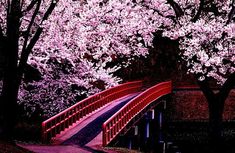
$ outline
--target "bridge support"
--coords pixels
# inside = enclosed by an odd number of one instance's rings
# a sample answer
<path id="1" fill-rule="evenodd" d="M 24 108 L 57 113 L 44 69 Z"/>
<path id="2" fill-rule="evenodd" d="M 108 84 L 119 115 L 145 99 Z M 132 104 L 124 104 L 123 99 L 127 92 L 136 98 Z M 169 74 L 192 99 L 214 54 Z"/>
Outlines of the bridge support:
<path id="1" fill-rule="evenodd" d="M 132 138 L 129 138 L 128 145 L 128 149 L 132 149 Z"/>
<path id="2" fill-rule="evenodd" d="M 138 126 L 135 126 L 134 129 L 134 135 L 137 136 L 138 134 Z"/>
<path id="3" fill-rule="evenodd" d="M 134 135 L 132 139 L 129 143 L 129 149 L 130 147 L 130 146 L 135 149 L 138 149 L 145 152 L 149 152 L 151 150 L 162 150 L 164 153 L 166 149 L 166 143 L 164 139 L 164 112 L 166 108 L 166 101 L 161 101 L 161 103 L 154 108 L 150 109 L 149 111 L 144 114 L 144 116 L 139 123 L 138 126 L 134 126 L 133 129 L 133 135 Z"/>
<path id="4" fill-rule="evenodd" d="M 161 151 L 162 153 L 166 151 L 166 141 L 164 135 L 165 125 L 165 116 L 166 104 L 166 100 L 161 100 L 160 104 L 155 107 L 154 110 L 154 116 L 152 128 L 153 128 L 152 133 L 154 138 L 153 139 L 153 145 L 152 149 L 155 151 Z"/>
<path id="5" fill-rule="evenodd" d="M 150 133 L 150 122 L 148 121 L 146 122 L 145 131 L 145 137 L 147 140 L 150 136 L 149 137 Z"/>
<path id="6" fill-rule="evenodd" d="M 129 132 L 123 136 L 123 143 L 124 141 L 126 142 L 124 146 L 125 146 L 129 149 L 136 149 L 140 150 L 139 144 L 143 143 L 141 141 L 140 134 L 139 130 L 140 130 L 139 126 L 132 126 Z"/>
<path id="7" fill-rule="evenodd" d="M 163 124 L 163 116 L 162 112 L 159 112 L 158 115 L 158 122 L 159 128 L 161 131 Z"/>
<path id="8" fill-rule="evenodd" d="M 167 142 L 164 136 L 165 128 L 165 118 L 166 102 L 171 99 L 168 98 L 168 97 L 164 97 L 164 99 L 162 98 L 157 101 L 153 102 L 144 109 L 143 108 L 143 112 L 139 113 L 133 121 L 128 125 L 127 130 L 128 132 L 124 135 L 123 135 L 118 143 L 118 146 L 126 147 L 130 149 L 137 149 L 144 152 L 159 152 L 164 153 L 168 150 L 167 143 Z M 125 109 L 128 110 L 133 107 L 129 107 L 131 108 Z"/>

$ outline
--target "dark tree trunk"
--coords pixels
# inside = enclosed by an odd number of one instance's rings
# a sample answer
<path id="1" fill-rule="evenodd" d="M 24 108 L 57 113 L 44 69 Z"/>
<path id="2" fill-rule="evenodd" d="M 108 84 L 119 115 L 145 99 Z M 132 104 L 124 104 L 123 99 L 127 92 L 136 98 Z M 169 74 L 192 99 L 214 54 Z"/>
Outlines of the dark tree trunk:
<path id="1" fill-rule="evenodd" d="M 220 100 L 220 98 L 216 96 L 215 96 L 213 101 L 208 101 L 209 111 L 209 137 L 211 141 L 217 143 L 221 142 L 222 126 L 223 117 L 224 103 L 225 101 Z"/>
<path id="2" fill-rule="evenodd" d="M 18 59 L 18 41 L 19 37 L 20 15 L 20 4 L 19 0 L 14 0 L 8 8 L 7 17 L 7 22 L 6 45 L 4 45 L 3 54 L 4 52 L 5 61 L 3 78 L 3 82 L 1 105 L 1 116 L 2 121 L 1 124 L 2 124 L 1 135 L 2 138 L 7 138 L 11 139 L 11 137 L 13 134 L 13 129 L 15 125 L 16 121 L 17 113 L 17 98 L 19 86 L 17 71 Z"/>
<path id="3" fill-rule="evenodd" d="M 2 92 L 1 112 L 3 113 L 2 116 L 2 130 L 1 137 L 5 139 L 11 139 L 14 134 L 13 131 L 14 131 L 14 127 L 16 123 L 18 114 L 17 107 L 17 97 L 18 91 L 17 86 L 15 83 L 17 82 L 10 80 L 14 77 L 11 76 L 6 79 L 4 79 L 4 83 L 3 87 Z M 13 75 L 14 75 L 14 73 L 8 72 L 8 74 Z M 4 75 L 7 76 L 7 74 Z"/>
<path id="4" fill-rule="evenodd" d="M 208 133 L 212 151 L 214 153 L 220 153 L 224 148 L 223 149 L 222 132 L 222 127 L 223 117 L 224 105 L 227 98 L 231 90 L 234 88 L 235 84 L 235 73 L 234 73 L 232 74 L 231 74 L 223 85 L 219 90 L 218 93 L 214 93 L 212 89 L 210 88 L 207 80 L 202 81 L 198 81 L 198 83 L 206 98 L 208 103 L 209 111 L 209 122 Z M 198 78 L 198 76 L 195 77 Z"/>
<path id="5" fill-rule="evenodd" d="M 225 99 L 223 100 L 222 101 L 221 97 L 216 94 L 215 95 L 213 99 L 215 100 L 211 101 L 208 101 L 209 111 L 209 121 L 208 132 L 210 149 L 210 153 L 219 153 L 223 152 L 224 148 L 224 142 L 222 137 L 223 125 L 222 127 L 223 119 L 223 115 Z"/>
<path id="6" fill-rule="evenodd" d="M 30 34 L 32 26 L 39 11 L 42 1 L 40 0 L 34 1 L 34 0 L 30 3 L 25 11 L 28 12 L 35 8 L 26 32 L 28 34 L 24 38 L 24 42 L 21 51 L 20 60 L 19 57 L 19 40 L 20 34 L 19 30 L 21 22 L 20 20 L 23 14 L 25 14 L 21 12 L 22 7 L 21 4 L 22 0 L 9 0 L 6 7 L 7 15 L 7 25 L 6 36 L 4 36 L 0 25 L 0 42 L 4 37 L 4 42 L 2 46 L 2 50 L 5 61 L 4 60 L 3 79 L 3 85 L 2 92 L 0 98 L 0 137 L 10 138 L 14 135 L 13 130 L 19 115 L 17 109 L 17 99 L 18 95 L 19 87 L 21 83 L 23 73 L 25 69 L 29 55 L 34 46 L 38 40 L 42 32 L 42 27 L 38 27 L 36 31 L 30 40 L 29 39 Z M 46 20 L 47 20 L 49 16 L 52 12 L 59 0 L 51 0 L 51 3 L 46 11 L 43 16 L 41 23 Z"/>

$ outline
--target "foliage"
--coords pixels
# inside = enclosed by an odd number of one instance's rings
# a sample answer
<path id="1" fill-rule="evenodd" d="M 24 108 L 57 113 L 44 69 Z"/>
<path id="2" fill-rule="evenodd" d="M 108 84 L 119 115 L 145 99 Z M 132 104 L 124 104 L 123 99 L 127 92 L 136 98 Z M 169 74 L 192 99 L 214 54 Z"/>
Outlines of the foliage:
<path id="1" fill-rule="evenodd" d="M 24 105 L 29 112 L 33 112 L 39 108 L 43 110 L 45 116 L 50 116 L 75 102 L 80 96 L 89 95 L 118 84 L 122 79 L 112 74 L 121 68 L 126 68 L 135 57 L 146 56 L 148 53 L 148 48 L 152 47 L 153 34 L 158 27 L 162 26 L 166 23 L 169 23 L 169 19 L 161 17 L 155 11 L 139 1 L 121 0 L 117 1 L 111 0 L 108 1 L 98 0 L 78 1 L 70 0 L 60 0 L 48 20 L 41 22 L 42 14 L 49 2 L 43 1 L 32 27 L 31 33 L 28 39 L 32 39 L 33 34 L 38 27 L 45 29 L 34 47 L 33 51 L 28 60 L 28 64 L 39 70 L 43 79 L 39 81 L 24 82 L 20 88 L 19 97 L 19 103 Z M 21 28 L 22 35 L 19 40 L 20 49 L 23 49 L 25 37 L 24 35 L 29 21 L 33 14 L 29 11 L 24 14 L 21 19 Z M 4 5 L 1 5 L 1 25 L 5 30 L 6 24 L 5 22 L 6 14 L 4 10 Z M 22 1 L 22 7 L 24 11 L 25 8 L 31 1 Z M 166 9 L 164 4 L 161 8 Z M 116 60 L 119 58 L 124 60 Z M 38 8 L 34 7 L 32 10 Z"/>
<path id="2" fill-rule="evenodd" d="M 118 84 L 123 79 L 114 75 L 118 70 L 126 68 L 133 61 L 142 56 L 146 57 L 153 46 L 154 33 L 158 31 L 162 31 L 162 36 L 170 38 L 179 41 L 182 58 L 187 62 L 188 72 L 192 73 L 197 75 L 201 82 L 207 78 L 212 78 L 222 85 L 229 76 L 235 72 L 235 68 L 234 34 L 235 25 L 233 21 L 234 6 L 233 1 L 225 0 L 207 1 L 209 0 L 193 0 L 191 1 L 181 0 L 83 0 L 79 1 L 75 0 L 60 0 L 51 15 L 47 20 L 42 20 L 45 9 L 49 4 L 49 1 L 43 1 L 39 8 L 35 6 L 22 14 L 20 30 L 21 34 L 19 39 L 20 49 L 24 48 L 24 43 L 25 39 L 32 39 L 38 27 L 45 29 L 29 57 L 28 64 L 39 70 L 42 75 L 42 80 L 36 81 L 24 82 L 20 89 L 19 98 L 19 103 L 22 104 L 32 112 L 39 108 L 44 110 L 44 115 L 50 116 L 77 101 L 82 96 L 89 96 L 89 95 Z M 0 10 L 0 24 L 3 30 L 3 34 L 6 34 L 6 20 L 5 1 L 1 1 Z M 31 31 L 27 34 L 27 27 L 35 9 L 39 9 L 39 13 L 35 18 Z M 27 9 L 28 4 L 33 1 L 26 0 L 22 2 L 22 10 Z M 161 45 L 156 42 L 156 46 Z"/>
<path id="3" fill-rule="evenodd" d="M 184 14 L 179 17 L 178 20 L 164 31 L 163 35 L 171 38 L 172 39 L 178 39 L 180 44 L 180 48 L 182 51 L 181 57 L 187 62 L 188 72 L 198 75 L 200 81 L 202 81 L 206 78 L 212 78 L 216 80 L 221 86 L 225 82 L 229 75 L 235 73 L 235 46 L 234 42 L 235 34 L 235 23 L 230 21 L 230 14 L 233 15 L 231 11 L 234 9 L 233 2 L 228 0 L 220 1 L 213 1 L 213 2 L 201 0 L 201 1 L 196 0 L 194 1 L 177 1 L 184 12 Z"/>

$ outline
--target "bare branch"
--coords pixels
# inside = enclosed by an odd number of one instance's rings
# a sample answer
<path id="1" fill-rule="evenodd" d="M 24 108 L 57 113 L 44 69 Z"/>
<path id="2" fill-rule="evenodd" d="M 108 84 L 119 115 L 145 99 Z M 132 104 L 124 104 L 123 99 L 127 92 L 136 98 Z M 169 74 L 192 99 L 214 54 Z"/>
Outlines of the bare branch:
<path id="1" fill-rule="evenodd" d="M 42 28 L 40 27 L 39 26 L 35 34 L 31 40 L 29 44 L 30 45 L 28 45 L 26 50 L 32 50 L 32 49 L 38 40 L 40 35 L 42 31 Z M 52 0 L 50 5 L 46 12 L 45 13 L 42 19 L 41 23 L 46 20 L 47 20 L 49 16 L 52 12 L 56 5 L 58 1 Z"/>
<path id="2" fill-rule="evenodd" d="M 19 82 L 17 83 L 21 82 L 21 80 L 24 70 L 25 65 L 26 66 L 29 55 L 31 53 L 32 49 L 36 43 L 39 38 L 41 34 L 43 29 L 40 27 L 39 27 L 36 32 L 34 36 L 31 40 L 29 44 L 25 50 L 24 51 L 23 53 L 22 51 L 20 62 L 18 68 L 18 79 L 20 80 L 16 80 Z"/>
<path id="3" fill-rule="evenodd" d="M 4 37 L 3 32 L 3 30 L 0 24 L 0 40 Z"/>
<path id="4" fill-rule="evenodd" d="M 22 53 L 23 55 L 26 48 L 29 37 L 30 31 L 34 22 L 35 19 L 39 11 L 41 3 L 41 0 L 38 0 L 36 4 L 37 4 L 37 5 L 35 9 L 30 22 L 27 28 L 25 35 L 24 42 L 22 50 Z"/>
<path id="5" fill-rule="evenodd" d="M 42 18 L 42 22 L 48 19 L 49 16 L 52 12 L 59 0 L 52 0 L 50 5 L 45 14 L 44 15 L 43 20 Z"/>
<path id="6" fill-rule="evenodd" d="M 221 99 L 225 100 L 227 97 L 232 88 L 234 88 L 235 86 L 235 71 L 234 73 L 229 76 L 229 77 L 223 85 L 221 89 L 220 90 L 219 94 L 221 97 Z"/>
<path id="7" fill-rule="evenodd" d="M 43 30 L 43 28 L 39 26 L 34 35 L 30 41 L 28 45 L 25 49 L 26 50 L 22 51 L 21 57 L 18 69 L 18 80 L 19 78 L 18 82 L 22 81 L 21 80 L 21 76 L 23 75 L 23 69 L 27 63 L 27 62 L 29 55 L 31 52 L 36 43 L 40 37 L 41 34 Z M 56 5 L 58 1 L 52 0 L 50 5 L 46 12 L 45 13 L 41 22 L 41 23 L 49 17 L 49 16 L 52 12 Z"/>
<path id="8" fill-rule="evenodd" d="M 232 3 L 232 7 L 230 13 L 229 11 L 228 19 L 226 24 L 229 24 L 233 18 L 233 17 L 235 13 L 235 0 L 233 0 Z"/>
<path id="9" fill-rule="evenodd" d="M 23 10 L 23 13 L 30 11 L 37 3 L 38 2 L 40 1 L 38 0 L 32 0 L 30 4 L 29 4 L 25 10 Z"/>
<path id="10" fill-rule="evenodd" d="M 173 0 L 167 0 L 167 1 L 173 8 L 175 12 L 177 18 L 182 16 L 184 13 L 182 9 L 179 5 L 180 4 L 178 4 Z"/>
<path id="11" fill-rule="evenodd" d="M 207 100 L 207 101 L 211 101 L 212 100 L 210 99 L 215 97 L 215 95 L 213 91 L 210 87 L 207 79 L 203 80 L 204 81 L 199 81 L 198 78 L 200 76 L 195 75 L 196 78 L 199 86 L 200 86 L 200 88 L 204 94 Z"/>
<path id="12" fill-rule="evenodd" d="M 7 14 L 11 13 L 10 12 L 10 7 L 11 5 L 10 0 L 7 0 Z"/>
<path id="13" fill-rule="evenodd" d="M 204 4 L 204 1 L 206 0 L 200 0 L 200 4 L 198 10 L 196 14 L 191 21 L 194 22 L 196 22 L 199 18 L 201 14 Z"/>
<path id="14" fill-rule="evenodd" d="M 21 1 L 20 7 L 21 11 L 24 4 L 25 0 L 21 0 Z"/>
<path id="15" fill-rule="evenodd" d="M 170 15 L 165 16 L 161 11 L 155 8 L 149 8 L 151 7 L 143 3 L 140 3 L 140 5 L 148 9 L 151 9 L 159 15 L 166 18 L 170 19 L 174 21 L 175 24 L 176 22 L 175 17 Z"/>

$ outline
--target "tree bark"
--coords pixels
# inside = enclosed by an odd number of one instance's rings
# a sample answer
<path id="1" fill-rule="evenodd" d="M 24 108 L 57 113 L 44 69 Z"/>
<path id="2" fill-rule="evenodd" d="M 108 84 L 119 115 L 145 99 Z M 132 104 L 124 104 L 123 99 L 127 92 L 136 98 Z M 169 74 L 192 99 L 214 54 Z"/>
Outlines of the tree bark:
<path id="1" fill-rule="evenodd" d="M 220 143 L 222 139 L 222 126 L 223 116 L 224 106 L 225 100 L 222 100 L 216 95 L 212 100 L 208 101 L 209 111 L 209 139 L 210 139 L 212 143 Z"/>
<path id="2" fill-rule="evenodd" d="M 35 33 L 30 40 L 28 39 L 32 25 L 36 16 L 39 12 L 39 9 L 41 5 L 41 0 L 33 0 L 25 10 L 21 11 L 21 0 L 11 0 L 13 1 L 8 1 L 6 9 L 7 13 L 7 27 L 6 36 L 7 37 L 3 36 L 2 28 L 0 25 L 0 41 L 4 40 L 5 41 L 2 49 L 5 60 L 3 71 L 3 85 L 2 92 L 0 98 L 0 137 L 5 138 L 11 139 L 14 134 L 14 127 L 17 121 L 17 117 L 19 116 L 17 109 L 17 100 L 19 88 L 24 70 L 27 64 L 28 57 L 39 38 L 42 32 L 42 27 L 38 27 Z M 25 42 L 22 49 L 20 58 L 20 60 L 18 56 L 19 52 L 19 36 L 20 38 L 19 31 L 21 22 L 19 21 L 24 13 L 29 11 L 36 6 L 36 8 L 32 16 L 31 21 L 27 29 L 27 37 L 25 37 Z M 51 0 L 51 3 L 46 11 L 43 16 L 41 23 L 47 19 L 52 12 L 59 0 Z"/>
<path id="3" fill-rule="evenodd" d="M 17 98 L 19 86 L 19 84 L 17 84 L 17 74 L 18 52 L 18 41 L 19 37 L 20 15 L 20 4 L 19 0 L 14 0 L 16 1 L 12 1 L 7 13 L 7 28 L 6 45 L 4 45 L 3 53 L 6 61 L 5 60 L 3 79 L 3 85 L 1 98 L 1 117 L 2 121 L 1 122 L 2 126 L 1 133 L 1 137 L 4 138 L 11 139 L 11 138 L 13 134 L 13 129 L 16 122 L 17 110 Z"/>
<path id="4" fill-rule="evenodd" d="M 10 72 L 12 71 L 9 71 L 5 73 L 5 76 L 9 76 L 8 78 L 4 79 L 4 83 L 3 87 L 2 92 L 1 112 L 3 113 L 2 116 L 2 121 L 1 138 L 7 139 L 11 139 L 14 134 L 14 128 L 17 121 L 18 112 L 17 109 L 17 98 L 18 92 L 17 87 L 14 80 L 13 82 L 12 79 L 13 77 L 9 75 L 15 75 Z"/>
<path id="5" fill-rule="evenodd" d="M 218 93 L 214 93 L 212 89 L 209 87 L 208 80 L 200 81 L 198 81 L 198 83 L 203 93 L 206 98 L 208 103 L 209 113 L 209 121 L 208 134 L 212 150 L 213 153 L 220 153 L 223 149 L 222 131 L 223 115 L 225 102 L 231 90 L 234 88 L 235 84 L 235 73 L 234 73 L 232 74 L 231 74 L 223 85 L 220 89 Z M 198 78 L 198 76 L 196 76 L 194 77 Z"/>

